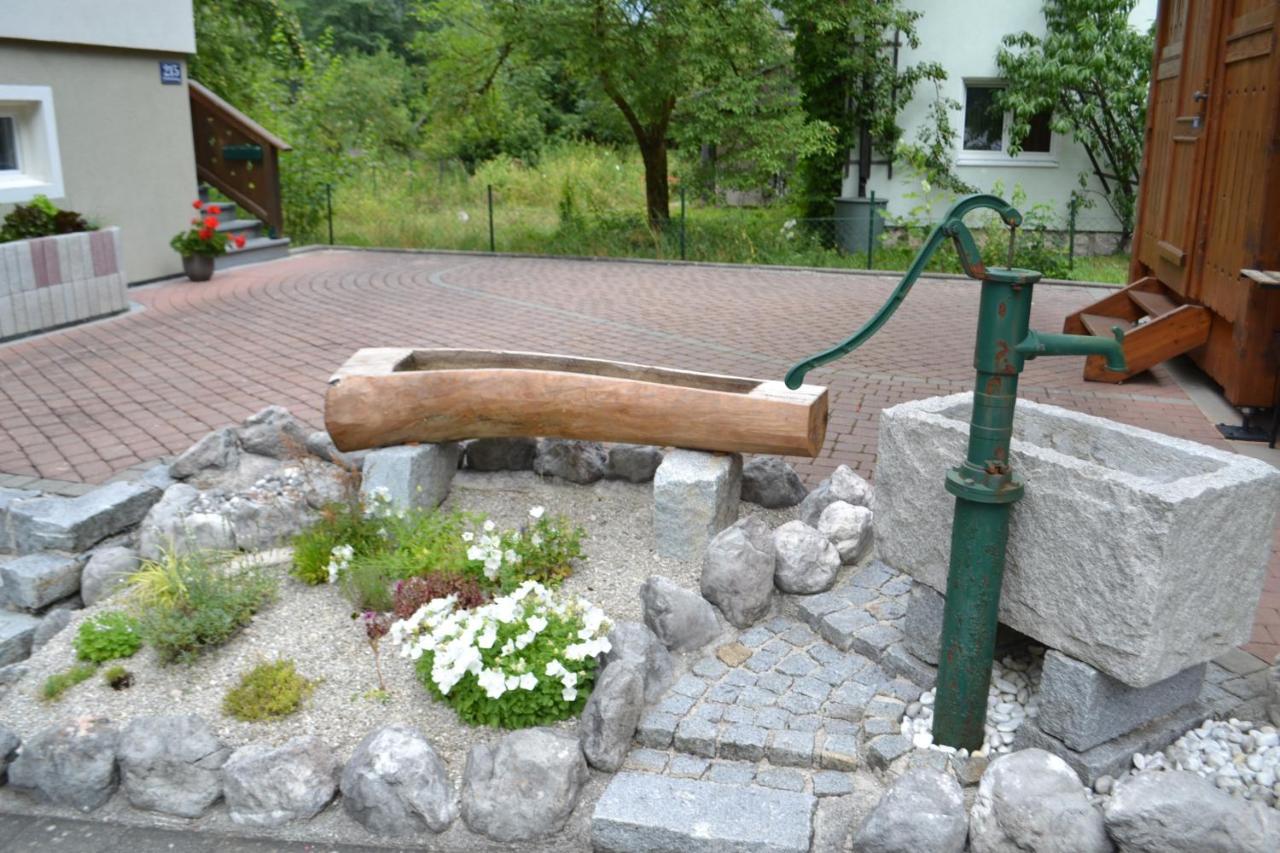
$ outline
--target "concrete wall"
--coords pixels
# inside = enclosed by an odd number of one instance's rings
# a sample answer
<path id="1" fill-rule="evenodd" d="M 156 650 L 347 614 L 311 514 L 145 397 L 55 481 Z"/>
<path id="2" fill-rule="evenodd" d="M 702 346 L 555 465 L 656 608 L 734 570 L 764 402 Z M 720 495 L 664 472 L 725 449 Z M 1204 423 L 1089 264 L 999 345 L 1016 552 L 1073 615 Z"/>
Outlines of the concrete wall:
<path id="1" fill-rule="evenodd" d="M 181 272 L 181 262 L 167 242 L 190 219 L 197 186 L 184 58 L 180 54 L 0 40 L 0 84 L 51 86 L 66 196 L 54 200 L 60 206 L 76 210 L 100 225 L 119 225 L 124 251 L 124 271 L 131 282 Z M 184 67 L 184 85 L 161 85 L 158 62 L 162 60 L 181 61 Z M 0 217 L 13 206 L 0 204 Z"/>
<path id="2" fill-rule="evenodd" d="M 921 43 L 918 49 L 903 48 L 899 62 L 904 65 L 933 60 L 942 64 L 948 76 L 942 87 L 943 95 L 965 104 L 965 79 L 999 79 L 995 58 L 1003 36 L 1024 31 L 1043 34 L 1045 27 L 1039 0 L 905 0 L 904 5 L 923 13 L 917 24 Z M 1003 183 L 1006 199 L 1019 184 L 1028 196 L 1023 210 L 1034 204 L 1049 204 L 1065 228 L 1068 201 L 1082 171 L 1092 171 L 1084 150 L 1068 137 L 1054 135 L 1049 162 L 1012 158 L 1000 164 L 957 165 L 955 171 L 960 179 L 982 191 L 990 191 L 998 180 Z M 904 216 L 926 201 L 932 202 L 932 215 L 920 217 L 930 221 L 942 212 L 951 199 L 936 191 L 925 194 L 919 177 L 897 163 L 890 180 L 886 166 L 874 166 L 867 186 L 880 198 L 887 198 L 890 215 Z M 932 85 L 922 84 L 898 117 L 906 142 L 914 142 L 918 128 L 925 122 L 936 94 Z M 1098 197 L 1093 208 L 1080 211 L 1076 228 L 1088 231 L 1112 231 L 1119 227 L 1106 204 Z M 1144 30 L 1155 20 L 1157 0 L 1138 0 L 1129 21 Z M 957 159 L 962 159 L 963 111 L 951 111 L 952 123 L 957 132 Z M 854 165 L 845 179 L 843 195 L 857 195 L 857 173 Z M 1095 178 L 1090 177 L 1090 188 L 1100 190 Z M 879 151 L 874 159 L 884 158 Z"/>
<path id="3" fill-rule="evenodd" d="M 123 3 L 98 0 L 1 0 L 0 5 L 0 39 L 17 39 L 116 47 L 182 53 L 195 53 L 192 0 L 129 0 Z"/>

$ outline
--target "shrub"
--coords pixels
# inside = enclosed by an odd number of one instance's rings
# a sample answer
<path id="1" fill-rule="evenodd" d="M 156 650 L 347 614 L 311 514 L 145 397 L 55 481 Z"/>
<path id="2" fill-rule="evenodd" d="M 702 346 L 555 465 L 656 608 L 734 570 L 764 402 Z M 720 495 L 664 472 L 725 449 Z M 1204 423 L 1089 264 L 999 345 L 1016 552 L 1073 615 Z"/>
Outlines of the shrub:
<path id="1" fill-rule="evenodd" d="M 42 686 L 41 695 L 45 701 L 57 701 L 65 691 L 78 684 L 92 677 L 96 670 L 96 665 L 84 663 L 75 665 L 69 670 L 51 675 L 46 679 Z"/>
<path id="2" fill-rule="evenodd" d="M 0 242 L 4 242 L 95 230 L 80 214 L 74 211 L 60 209 L 45 196 L 37 195 L 29 205 L 18 205 L 6 215 L 0 229 Z"/>
<path id="3" fill-rule="evenodd" d="M 433 600 L 453 595 L 456 599 L 455 606 L 461 610 L 469 610 L 484 604 L 490 597 L 473 578 L 448 572 L 437 572 L 425 576 L 406 579 L 396 582 L 393 598 L 393 612 L 398 619 L 408 619 L 422 607 Z"/>
<path id="4" fill-rule="evenodd" d="M 259 664 L 242 677 L 238 686 L 229 691 L 223 701 L 223 713 L 243 721 L 252 722 L 279 719 L 294 713 L 314 689 L 315 683 L 297 674 L 294 661 L 287 659 L 280 659 L 273 662 Z"/>
<path id="5" fill-rule="evenodd" d="M 116 665 L 111 667 L 104 672 L 104 681 L 114 690 L 118 691 L 131 687 L 133 682 L 133 675 L 122 666 Z"/>
<path id="6" fill-rule="evenodd" d="M 162 662 L 191 663 L 204 649 L 226 643 L 275 593 L 275 580 L 254 567 L 234 570 L 214 566 L 209 556 L 197 554 L 179 556 L 167 555 L 165 576 L 169 584 L 162 595 L 155 595 L 156 589 L 132 577 L 136 590 L 148 590 L 151 594 L 142 596 L 143 610 L 140 620 L 142 638 L 156 650 Z M 150 572 L 152 568 L 144 567 L 138 574 Z"/>
<path id="7" fill-rule="evenodd" d="M 569 600 L 530 580 L 511 593 L 472 610 L 459 609 L 454 595 L 433 600 L 408 619 L 395 622 L 389 631 L 393 641 L 402 646 L 401 654 L 416 660 L 417 674 L 433 697 L 451 705 L 465 722 L 517 729 L 562 720 L 580 713 L 594 680 L 598 656 L 611 648 L 606 636 L 611 626 L 601 610 L 583 599 Z"/>
<path id="8" fill-rule="evenodd" d="M 143 644 L 137 620 L 120 611 L 110 611 L 91 618 L 80 625 L 74 644 L 78 659 L 95 663 L 133 656 Z"/>
<path id="9" fill-rule="evenodd" d="M 377 533 L 380 526 L 379 521 L 366 515 L 362 504 L 357 501 L 330 504 L 322 508 L 317 521 L 295 537 L 292 544 L 294 550 L 292 575 L 305 583 L 315 585 L 331 581 L 331 568 L 334 549 L 344 545 L 351 548 L 353 558 L 357 553 L 362 557 L 387 548 L 387 539 Z"/>

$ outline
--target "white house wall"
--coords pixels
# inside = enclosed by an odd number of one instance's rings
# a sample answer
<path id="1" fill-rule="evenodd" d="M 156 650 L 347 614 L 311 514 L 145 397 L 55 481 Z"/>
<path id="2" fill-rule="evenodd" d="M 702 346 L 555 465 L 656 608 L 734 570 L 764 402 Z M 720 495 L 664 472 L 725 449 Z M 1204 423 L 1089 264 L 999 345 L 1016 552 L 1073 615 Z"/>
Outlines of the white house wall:
<path id="1" fill-rule="evenodd" d="M 0 38 L 136 49 L 172 53 L 195 53 L 195 45 L 192 0 L 126 0 L 122 2 L 104 2 L 100 0 L 0 0 Z"/>
<path id="2" fill-rule="evenodd" d="M 1041 3 L 1036 0 L 905 0 L 904 6 L 923 12 L 918 22 L 920 48 L 901 50 L 900 65 L 935 60 L 944 66 L 949 77 L 943 84 L 943 94 L 964 105 L 966 79 L 998 79 L 996 55 L 1004 35 L 1025 31 L 1043 34 L 1045 27 Z M 1065 227 L 1069 200 L 1082 171 L 1092 171 L 1085 151 L 1068 137 L 1055 134 L 1051 147 L 1053 163 L 1032 163 L 1012 158 L 1000 165 L 957 165 L 955 172 L 962 181 L 988 192 L 1000 181 L 1008 198 L 1019 185 L 1027 196 L 1024 208 L 1036 204 L 1048 204 Z M 874 166 L 867 187 L 879 197 L 888 199 L 888 211 L 895 216 L 906 216 L 924 200 L 920 178 L 898 162 L 890 179 L 885 165 Z M 900 113 L 899 121 L 904 130 L 904 141 L 913 142 L 935 96 L 933 85 L 920 84 L 914 97 Z M 1100 197 L 1092 208 L 1080 211 L 1076 229 L 1084 231 L 1115 231 L 1119 226 Z M 1140 28 L 1149 27 L 1155 17 L 1157 0 L 1138 0 L 1130 21 Z M 931 194 L 932 213 L 924 218 L 932 221 L 942 212 L 949 200 L 936 191 Z M 844 196 L 856 195 L 857 163 L 848 168 L 844 183 Z M 953 126 L 957 129 L 957 149 L 963 133 L 963 111 L 952 111 Z M 1101 190 L 1095 179 L 1090 177 L 1090 189 Z"/>

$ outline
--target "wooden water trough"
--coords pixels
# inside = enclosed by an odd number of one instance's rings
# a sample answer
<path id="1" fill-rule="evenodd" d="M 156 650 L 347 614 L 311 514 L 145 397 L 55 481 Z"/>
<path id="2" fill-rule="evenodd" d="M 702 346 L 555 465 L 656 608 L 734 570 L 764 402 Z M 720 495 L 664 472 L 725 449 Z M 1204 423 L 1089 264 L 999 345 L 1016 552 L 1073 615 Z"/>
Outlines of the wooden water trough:
<path id="1" fill-rule="evenodd" d="M 822 448 L 828 417 L 827 388 L 806 384 L 793 391 L 779 381 L 742 378 L 551 354 L 479 350 L 384 348 L 358 350 L 329 380 L 325 406 L 325 424 L 338 450 L 349 451 L 410 443 L 430 443 L 489 437 L 539 436 L 677 447 L 711 451 L 775 454 L 816 457 Z"/>

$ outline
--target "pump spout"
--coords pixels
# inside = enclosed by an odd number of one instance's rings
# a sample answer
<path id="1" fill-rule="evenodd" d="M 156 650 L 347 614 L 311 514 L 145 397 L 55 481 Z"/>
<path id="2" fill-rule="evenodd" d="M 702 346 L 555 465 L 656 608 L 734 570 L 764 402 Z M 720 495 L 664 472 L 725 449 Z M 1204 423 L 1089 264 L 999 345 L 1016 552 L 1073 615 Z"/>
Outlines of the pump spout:
<path id="1" fill-rule="evenodd" d="M 1059 356 L 1064 355 L 1101 355 L 1105 357 L 1107 369 L 1114 372 L 1125 372 L 1127 368 L 1122 345 L 1123 331 L 1117 326 L 1112 329 L 1114 339 L 1109 339 L 1087 335 L 1078 335 L 1045 333 L 1029 330 L 1025 339 L 1015 345 L 1015 351 L 1029 359 L 1041 355 Z"/>

